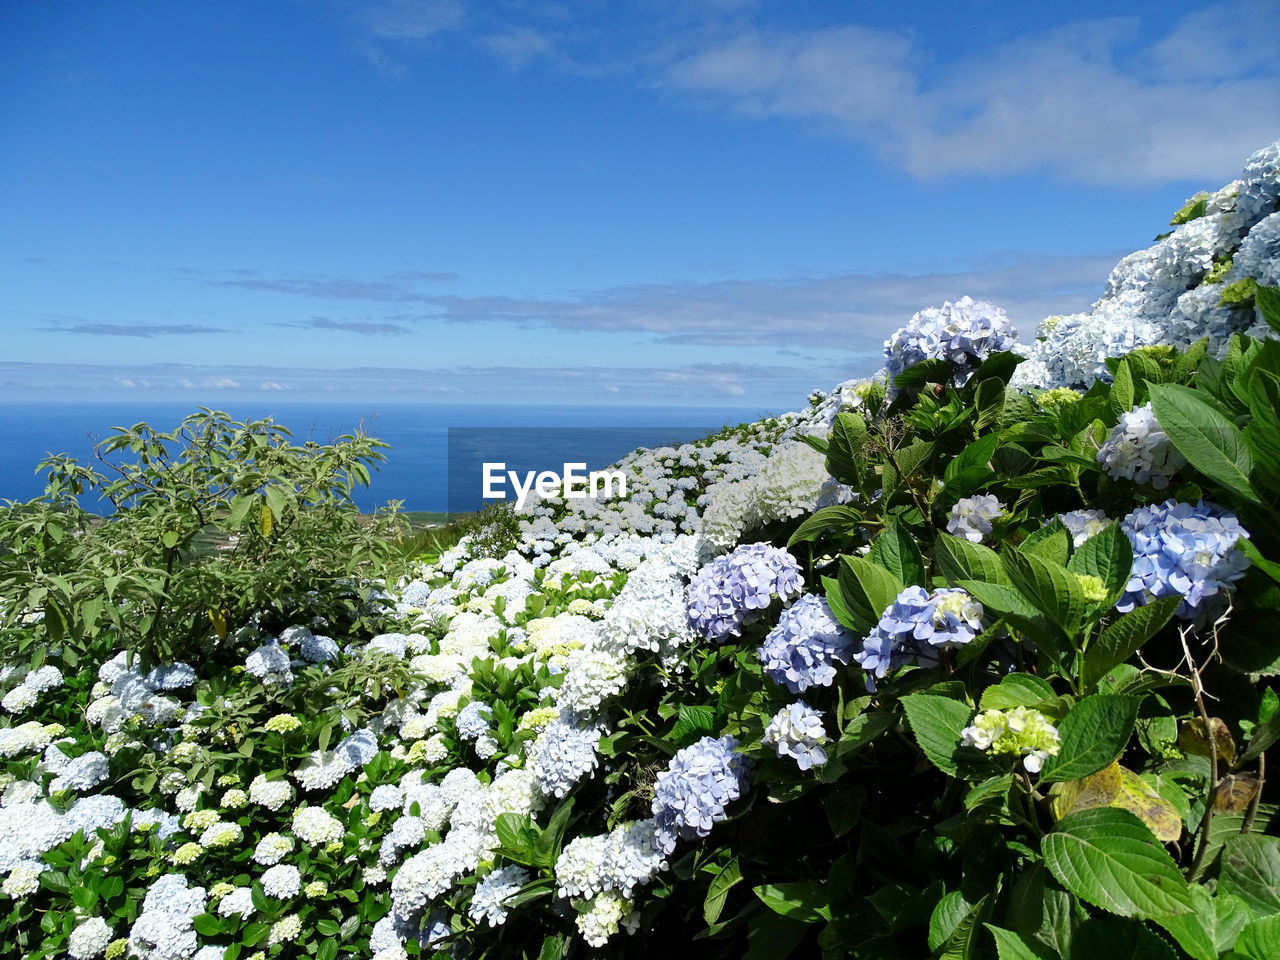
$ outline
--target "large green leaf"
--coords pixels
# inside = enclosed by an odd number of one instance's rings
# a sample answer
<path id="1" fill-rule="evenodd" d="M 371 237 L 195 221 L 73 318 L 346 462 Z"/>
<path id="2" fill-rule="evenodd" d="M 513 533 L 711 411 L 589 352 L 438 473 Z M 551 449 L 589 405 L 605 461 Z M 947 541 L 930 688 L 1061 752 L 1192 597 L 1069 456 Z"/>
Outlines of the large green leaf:
<path id="1" fill-rule="evenodd" d="M 1009 579 L 1018 590 L 1033 601 L 1042 612 L 1069 634 L 1073 633 L 1082 621 L 1086 608 L 1086 601 L 1078 578 L 1064 566 L 1036 555 L 1015 551 L 1008 551 L 1001 556 Z"/>
<path id="2" fill-rule="evenodd" d="M 1086 690 L 1091 688 L 1116 666 L 1124 662 L 1168 622 L 1181 602 L 1180 595 L 1158 599 L 1144 606 L 1138 607 L 1109 624 L 1089 646 L 1085 654 L 1083 683 Z"/>
<path id="3" fill-rule="evenodd" d="M 1267 323 L 1280 334 L 1280 287 L 1263 286 L 1259 284 L 1255 290 L 1255 305 Z"/>
<path id="4" fill-rule="evenodd" d="M 790 536 L 787 544 L 788 548 L 800 542 L 812 541 L 821 533 L 832 528 L 840 530 L 852 530 L 858 527 L 862 519 L 862 512 L 856 508 L 846 505 L 833 505 L 818 510 L 804 521 Z"/>
<path id="5" fill-rule="evenodd" d="M 844 483 L 858 484 L 861 473 L 859 456 L 867 436 L 867 428 L 865 422 L 856 412 L 841 412 L 836 415 L 826 453 L 826 467 L 831 476 Z"/>
<path id="6" fill-rule="evenodd" d="M 911 729 L 918 743 L 928 759 L 942 771 L 954 777 L 958 771 L 957 762 L 954 755 L 960 744 L 963 729 L 968 725 L 972 712 L 967 706 L 950 698 L 927 694 L 912 694 L 902 700 Z"/>
<path id="7" fill-rule="evenodd" d="M 944 472 L 944 495 L 948 503 L 953 503 L 964 497 L 972 495 L 994 479 L 989 463 L 1001 439 L 997 433 L 991 433 L 974 441 L 948 462 Z"/>
<path id="8" fill-rule="evenodd" d="M 926 567 L 922 556 L 914 538 L 895 520 L 890 522 L 886 528 L 872 544 L 869 559 L 890 571 L 903 585 L 924 585 L 926 581 Z"/>
<path id="9" fill-rule="evenodd" d="M 1077 574 L 1099 577 L 1111 595 L 1107 606 L 1111 606 L 1121 598 L 1128 581 L 1134 556 L 1131 542 L 1118 523 L 1112 523 L 1108 527 L 1089 538 L 1074 552 L 1067 564 L 1068 569 Z"/>
<path id="10" fill-rule="evenodd" d="M 1246 960 L 1276 960 L 1280 955 L 1280 915 L 1272 915 L 1251 922 L 1242 930 L 1233 947 L 1233 956 Z"/>
<path id="11" fill-rule="evenodd" d="M 742 880 L 742 874 L 737 858 L 734 858 L 719 871 L 710 883 L 704 903 L 703 912 L 705 922 L 709 925 L 714 924 L 719 918 L 730 890 Z"/>
<path id="12" fill-rule="evenodd" d="M 811 923 L 832 918 L 823 884 L 810 881 L 799 881 L 787 883 L 759 885 L 754 888 L 754 892 L 761 901 L 772 910 L 780 915 L 807 923 Z"/>
<path id="13" fill-rule="evenodd" d="M 1108 766 L 1119 757 L 1124 750 L 1134 730 L 1140 699 L 1132 696 L 1098 694 L 1086 697 L 1072 708 L 1059 727 L 1061 740 L 1058 754 L 1049 758 L 1042 769 L 1041 780 L 1048 782 L 1079 780 Z"/>
<path id="14" fill-rule="evenodd" d="M 1249 481 L 1253 461 L 1241 431 L 1204 397 L 1188 387 L 1170 384 L 1152 384 L 1150 389 L 1153 411 L 1157 421 L 1175 447 L 1201 473 L 1244 499 L 1254 502 L 1260 502 Z"/>
<path id="15" fill-rule="evenodd" d="M 942 575 L 952 584 L 967 579 L 979 580 L 997 584 L 1007 584 L 1008 580 L 998 554 L 990 548 L 946 533 L 939 533 L 935 542 L 935 556 Z"/>
<path id="16" fill-rule="evenodd" d="M 1048 700 L 1054 699 L 1056 695 L 1051 685 L 1040 677 L 1024 673 L 1013 673 L 1004 677 L 1000 682 L 989 687 L 983 692 L 980 703 L 981 710 L 997 709 L 1005 710 L 1020 706 L 1034 707 Z"/>
<path id="17" fill-rule="evenodd" d="M 1226 843 L 1222 856 L 1219 884 L 1221 890 L 1239 897 L 1257 918 L 1280 913 L 1280 838 L 1252 833 L 1234 837 Z"/>
<path id="18" fill-rule="evenodd" d="M 1207 888 L 1196 882 L 1188 885 L 1195 908 L 1192 912 L 1157 918 L 1157 922 L 1174 937 L 1180 947 L 1194 960 L 1218 960 L 1219 952 L 1233 944 L 1248 917 L 1236 898 L 1226 895 L 1220 901 L 1211 896 Z"/>
<path id="19" fill-rule="evenodd" d="M 1042 838 L 1041 846 L 1047 867 L 1064 887 L 1088 903 L 1125 917 L 1155 918 L 1194 910 L 1194 903 L 1186 881 L 1168 853 L 1142 821 L 1128 811 L 1103 807 L 1075 813 L 1059 822 L 1056 829 Z"/>
<path id="20" fill-rule="evenodd" d="M 1043 960 L 1021 936 L 1011 931 L 989 924 L 985 924 L 986 928 L 990 931 L 996 941 L 998 960 Z"/>
<path id="21" fill-rule="evenodd" d="M 849 612 L 860 624 L 864 624 L 863 631 L 868 632 L 877 624 L 885 609 L 892 605 L 905 586 L 896 576 L 884 567 L 863 557 L 845 555 L 841 557 L 838 579 L 841 597 Z"/>
<path id="22" fill-rule="evenodd" d="M 1087 921 L 1081 925 L 1073 941 L 1069 960 L 1167 960 L 1178 960 L 1175 951 L 1158 935 L 1136 920 L 1127 920 L 1115 917 L 1099 917 Z"/>

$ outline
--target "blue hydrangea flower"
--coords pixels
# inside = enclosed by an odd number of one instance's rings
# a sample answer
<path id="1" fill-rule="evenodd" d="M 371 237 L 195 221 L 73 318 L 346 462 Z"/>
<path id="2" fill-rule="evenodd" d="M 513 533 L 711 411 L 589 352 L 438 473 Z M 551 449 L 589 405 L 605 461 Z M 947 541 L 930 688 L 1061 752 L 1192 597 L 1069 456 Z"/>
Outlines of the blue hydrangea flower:
<path id="1" fill-rule="evenodd" d="M 776 714 L 765 731 L 762 742 L 773 747 L 778 755 L 793 757 L 801 771 L 825 764 L 828 758 L 823 746 L 826 740 L 826 734 L 822 721 L 822 712 L 814 710 L 802 701 L 797 701 Z"/>
<path id="2" fill-rule="evenodd" d="M 92 839 L 95 830 L 109 827 L 123 820 L 128 811 L 121 799 L 111 794 L 100 794 L 94 796 L 84 797 L 76 801 L 66 814 L 66 824 L 74 830 L 83 830 L 86 837 Z"/>
<path id="3" fill-rule="evenodd" d="M 378 746 L 376 738 L 372 732 L 366 729 L 362 729 L 353 733 L 338 743 L 333 752 L 339 760 L 344 761 L 353 769 L 358 769 L 371 761 L 378 752 Z"/>
<path id="4" fill-rule="evenodd" d="M 597 727 L 579 727 L 572 720 L 562 717 L 550 722 L 526 748 L 529 770 L 537 780 L 544 793 L 558 797 L 565 796 L 578 780 L 598 765 L 597 750 L 601 732 Z"/>
<path id="5" fill-rule="evenodd" d="M 277 642 L 273 640 L 260 646 L 250 653 L 246 659 L 245 666 L 246 670 L 267 685 L 278 684 L 289 686 L 292 682 L 291 662 L 288 654 Z"/>
<path id="6" fill-rule="evenodd" d="M 1110 476 L 1116 479 L 1128 479 L 1140 484 L 1149 484 L 1158 491 L 1167 487 L 1173 474 L 1186 464 L 1186 460 L 1174 446 L 1155 419 L 1152 406 L 1150 402 L 1123 414 L 1097 453 L 1096 458 Z"/>
<path id="7" fill-rule="evenodd" d="M 184 663 L 179 662 L 174 664 L 158 666 L 148 673 L 146 680 L 153 688 L 161 690 L 170 690 L 181 689 L 192 685 L 196 679 L 196 674 L 192 667 Z"/>
<path id="8" fill-rule="evenodd" d="M 884 353 L 887 371 L 891 384 L 893 378 L 915 364 L 927 359 L 947 359 L 957 368 L 954 379 L 958 385 L 966 382 L 976 368 L 992 353 L 1007 351 L 1013 347 L 1017 337 L 1008 318 L 1000 308 L 986 301 L 975 301 L 966 296 L 955 302 L 945 302 L 941 308 L 930 308 L 916 313 L 905 327 L 899 329 L 885 342 Z"/>
<path id="9" fill-rule="evenodd" d="M 506 901 L 516 894 L 530 879 L 529 872 L 517 866 L 506 866 L 493 871 L 484 877 L 476 886 L 467 915 L 478 924 L 483 920 L 491 927 L 500 926 L 507 918 L 507 910 Z"/>
<path id="10" fill-rule="evenodd" d="M 456 728 L 459 736 L 466 741 L 475 740 L 489 732 L 492 712 L 489 706 L 481 701 L 473 700 L 460 710 L 456 718 Z"/>
<path id="11" fill-rule="evenodd" d="M 975 496 L 959 500 L 952 509 L 947 526 L 947 531 L 955 536 L 964 538 L 973 543 L 980 543 L 993 531 L 993 522 L 1001 516 L 1004 508 L 996 496 L 988 494 L 980 494 Z"/>
<path id="12" fill-rule="evenodd" d="M 1176 614 L 1183 619 L 1192 619 L 1201 609 L 1219 605 L 1250 565 L 1250 560 L 1236 546 L 1238 539 L 1250 536 L 1234 515 L 1223 509 L 1200 502 L 1194 505 L 1170 499 L 1159 505 L 1141 507 L 1123 518 L 1121 526 L 1133 545 L 1135 556 L 1125 594 L 1116 606 L 1124 613 L 1157 598 L 1178 595 L 1183 597 Z"/>
<path id="13" fill-rule="evenodd" d="M 929 593 L 919 586 L 912 586 L 905 589 L 884 612 L 876 628 L 863 642 L 863 649 L 852 657 L 868 673 L 868 689 L 874 689 L 874 680 L 885 676 L 889 671 L 911 663 L 927 666 L 937 663 L 939 651 L 967 644 L 982 630 L 983 607 L 963 589 L 945 588 Z"/>
<path id="14" fill-rule="evenodd" d="M 703 637 L 719 643 L 731 635 L 738 635 L 741 627 L 767 609 L 775 595 L 787 601 L 799 595 L 804 583 L 798 563 L 788 552 L 765 543 L 755 543 L 742 546 L 706 565 L 694 576 L 686 591 L 686 608 L 690 623 Z"/>
<path id="15" fill-rule="evenodd" d="M 856 637 L 836 620 L 824 598 L 810 594 L 802 597 L 781 613 L 778 624 L 768 635 L 758 652 L 766 673 L 776 682 L 785 686 L 793 693 L 800 693 L 812 686 L 829 686 L 833 681 L 836 673 L 835 664 L 849 664 Z"/>
<path id="16" fill-rule="evenodd" d="M 677 752 L 664 772 L 659 774 L 655 784 L 652 808 L 656 825 L 656 842 L 665 855 L 673 852 L 679 839 L 706 838 L 714 824 L 727 818 L 727 805 L 740 798 L 750 784 L 750 761 L 734 751 L 739 743 L 733 736 L 717 738 L 707 737 Z"/>
<path id="17" fill-rule="evenodd" d="M 1072 536 L 1074 549 L 1081 547 L 1085 541 L 1105 529 L 1111 522 L 1103 510 L 1084 509 L 1059 514 L 1058 518 Z"/>
<path id="18" fill-rule="evenodd" d="M 340 654 L 340 649 L 336 641 L 327 636 L 307 633 L 302 639 L 300 646 L 301 657 L 311 663 L 324 663 L 337 658 Z"/>

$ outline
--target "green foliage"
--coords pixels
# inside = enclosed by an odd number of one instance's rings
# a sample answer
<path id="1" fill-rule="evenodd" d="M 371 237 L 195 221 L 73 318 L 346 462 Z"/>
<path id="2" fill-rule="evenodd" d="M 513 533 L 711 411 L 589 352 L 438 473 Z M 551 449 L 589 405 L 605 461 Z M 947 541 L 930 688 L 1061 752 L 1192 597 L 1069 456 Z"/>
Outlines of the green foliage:
<path id="1" fill-rule="evenodd" d="M 0 623 L 11 629 L 31 614 L 42 615 L 43 640 L 72 665 L 99 641 L 124 646 L 148 666 L 163 661 L 211 662 L 231 646 L 230 631 L 256 614 L 268 630 L 319 616 L 328 622 L 355 625 L 368 611 L 368 582 L 385 574 L 396 510 L 363 518 L 350 499 L 355 485 L 366 486 L 386 444 L 358 432 L 328 444 L 293 441 L 288 429 L 269 420 L 237 422 L 220 412 L 203 409 L 166 434 L 145 423 L 117 428 L 97 446 L 98 463 L 86 465 L 66 456 L 54 456 L 40 465 L 49 474 L 45 495 L 34 501 L 0 508 L 0 596 L 10 599 L 0 611 Z M 103 518 L 84 511 L 77 498 L 90 492 L 99 493 L 113 509 Z M 31 645 L 33 634 L 11 634 L 0 652 L 9 656 Z"/>

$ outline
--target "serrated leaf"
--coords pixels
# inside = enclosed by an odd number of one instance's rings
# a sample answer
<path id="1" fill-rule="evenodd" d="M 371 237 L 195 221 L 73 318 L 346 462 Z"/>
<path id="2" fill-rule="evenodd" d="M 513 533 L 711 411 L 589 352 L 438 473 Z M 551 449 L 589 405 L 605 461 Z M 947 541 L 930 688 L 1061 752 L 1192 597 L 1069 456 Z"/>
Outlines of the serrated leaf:
<path id="1" fill-rule="evenodd" d="M 1276 960 L 1280 955 L 1280 915 L 1273 915 L 1258 919 L 1246 925 L 1239 935 L 1233 947 L 1234 955 L 1249 960 Z"/>
<path id="2" fill-rule="evenodd" d="M 1051 791 L 1051 808 L 1055 818 L 1060 819 L 1082 810 L 1108 806 L 1129 811 L 1143 821 L 1162 842 L 1173 842 L 1180 838 L 1182 831 L 1182 819 L 1177 809 L 1137 774 L 1116 762 L 1083 779 L 1053 784 Z"/>
<path id="3" fill-rule="evenodd" d="M 1252 465 L 1252 459 L 1243 436 L 1237 427 L 1196 391 L 1184 386 L 1169 384 L 1153 384 L 1150 389 L 1153 411 L 1157 421 L 1178 451 L 1200 472 L 1242 498 L 1254 503 L 1260 502 L 1249 481 Z"/>
<path id="4" fill-rule="evenodd" d="M 1001 556 L 1006 572 L 1013 585 L 1022 593 L 1033 601 L 1040 610 L 1067 633 L 1072 633 L 1082 620 L 1086 609 L 1086 604 L 1080 583 L 1076 576 L 1065 567 L 1036 555 L 1015 551 L 1009 551 Z"/>
<path id="5" fill-rule="evenodd" d="M 787 543 L 789 547 L 801 542 L 811 541 L 826 530 L 833 528 L 848 530 L 856 529 L 862 521 L 861 511 L 856 508 L 845 505 L 833 505 L 818 510 L 804 521 L 791 535 Z"/>
<path id="6" fill-rule="evenodd" d="M 1130 812 L 1109 808 L 1098 808 L 1073 814 L 1059 822 L 1055 830 L 1043 837 L 1041 845 L 1047 867 L 1064 887 L 1087 902 L 1125 917 L 1151 918 L 1182 913 L 1194 909 L 1190 891 L 1176 864 L 1147 827 Z"/>
<path id="7" fill-rule="evenodd" d="M 853 412 L 840 412 L 835 419 L 826 452 L 826 468 L 829 474 L 841 482 L 856 485 L 859 481 L 861 474 L 859 455 L 867 437 L 867 427 L 861 416 Z"/>
<path id="8" fill-rule="evenodd" d="M 989 924 L 985 924 L 986 928 L 992 933 L 996 943 L 998 960 L 1043 960 L 1017 933 Z"/>
<path id="9" fill-rule="evenodd" d="M 1023 673 L 1013 673 L 1005 676 L 1000 682 L 989 687 L 983 692 L 980 703 L 980 710 L 1006 710 L 1019 706 L 1035 707 L 1048 700 L 1052 700 L 1056 695 L 1051 685 L 1042 678 Z"/>
<path id="10" fill-rule="evenodd" d="M 1116 370 L 1108 401 L 1108 405 L 1113 420 L 1117 420 L 1132 409 L 1135 403 L 1136 392 L 1130 366 L 1122 360 Z"/>
<path id="11" fill-rule="evenodd" d="M 1110 598 L 1106 605 L 1110 607 L 1121 598 L 1128 582 L 1134 556 L 1132 545 L 1118 523 L 1112 523 L 1108 527 L 1085 540 L 1069 559 L 1067 569 L 1079 575 L 1097 576 L 1109 590 Z"/>
<path id="12" fill-rule="evenodd" d="M 1233 837 L 1226 842 L 1222 855 L 1219 883 L 1220 889 L 1237 897 L 1258 917 L 1280 913 L 1280 839 L 1251 833 Z"/>
<path id="13" fill-rule="evenodd" d="M 1272 329 L 1280 333 L 1280 287 L 1263 286 L 1259 283 L 1254 292 L 1255 306 Z"/>
<path id="14" fill-rule="evenodd" d="M 945 533 L 939 533 L 935 542 L 935 556 L 942 575 L 952 584 L 968 579 L 978 580 L 998 584 L 1007 584 L 1008 580 L 998 554 L 988 547 Z"/>
<path id="15" fill-rule="evenodd" d="M 882 566 L 862 557 L 845 555 L 841 557 L 838 579 L 841 597 L 849 612 L 861 625 L 864 633 L 869 632 L 879 621 L 884 611 L 894 602 L 905 586 L 896 576 Z"/>
<path id="16" fill-rule="evenodd" d="M 1108 766 L 1122 754 L 1133 732 L 1140 702 L 1139 698 L 1116 694 L 1096 694 L 1084 698 L 1073 707 L 1059 726 L 1060 742 L 1059 753 L 1048 758 L 1042 769 L 1040 779 L 1044 782 L 1066 781 L 1082 779 Z"/>
<path id="17" fill-rule="evenodd" d="M 1159 598 L 1146 605 L 1138 607 L 1109 624 L 1086 650 L 1083 677 L 1084 689 L 1091 689 L 1104 676 L 1135 653 L 1168 622 L 1182 601 L 1180 596 Z"/>
<path id="18" fill-rule="evenodd" d="M 868 559 L 888 570 L 904 585 L 924 585 L 926 581 L 925 563 L 914 538 L 896 521 L 891 521 L 882 533 L 872 543 Z"/>
<path id="19" fill-rule="evenodd" d="M 963 730 L 968 724 L 973 712 L 965 705 L 949 698 L 928 694 L 912 694 L 901 700 L 911 729 L 921 749 L 932 763 L 944 772 L 955 777 L 959 770 L 954 755 L 960 744 Z"/>

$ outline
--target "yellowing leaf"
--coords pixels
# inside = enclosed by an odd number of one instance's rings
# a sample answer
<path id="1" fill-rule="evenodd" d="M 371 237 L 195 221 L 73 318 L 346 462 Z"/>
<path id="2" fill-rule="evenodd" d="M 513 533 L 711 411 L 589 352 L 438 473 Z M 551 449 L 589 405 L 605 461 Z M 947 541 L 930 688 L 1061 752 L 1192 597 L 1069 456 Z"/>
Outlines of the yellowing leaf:
<path id="1" fill-rule="evenodd" d="M 1214 805 L 1216 812 L 1239 813 L 1246 809 L 1260 788 L 1259 781 L 1251 777 L 1239 775 L 1229 775 L 1221 781 L 1215 796 Z"/>
<path id="2" fill-rule="evenodd" d="M 220 610 L 208 609 L 207 614 L 217 634 L 220 639 L 227 639 L 228 631 L 226 615 L 226 610 Z"/>
<path id="3" fill-rule="evenodd" d="M 260 506 L 259 525 L 259 529 L 262 536 L 265 537 L 269 536 L 274 526 L 274 515 L 270 508 L 265 504 Z"/>
<path id="4" fill-rule="evenodd" d="M 1203 721 L 1199 718 L 1194 718 L 1183 727 L 1179 735 L 1179 746 L 1184 752 L 1206 756 L 1210 755 L 1209 740 Z M 1213 741 L 1218 757 L 1229 763 L 1233 763 L 1237 753 L 1236 746 L 1226 723 L 1219 718 L 1213 717 L 1210 721 Z"/>
<path id="5" fill-rule="evenodd" d="M 1127 810 L 1143 821 L 1159 839 L 1165 842 L 1176 841 L 1182 834 L 1182 821 L 1177 809 L 1136 773 L 1114 762 L 1109 766 L 1083 779 L 1056 784 L 1050 790 L 1051 813 L 1058 821 L 1075 812 L 1100 807 L 1110 807 Z"/>

